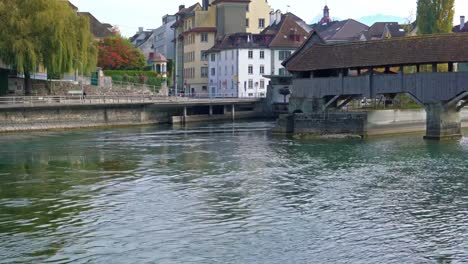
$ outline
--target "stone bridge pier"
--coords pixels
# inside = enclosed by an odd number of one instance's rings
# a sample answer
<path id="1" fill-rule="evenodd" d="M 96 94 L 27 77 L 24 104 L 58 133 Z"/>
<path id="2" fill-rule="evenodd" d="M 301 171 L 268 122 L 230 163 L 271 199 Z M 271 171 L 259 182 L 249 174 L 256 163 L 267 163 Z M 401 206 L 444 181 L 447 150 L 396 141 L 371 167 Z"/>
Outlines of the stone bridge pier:
<path id="1" fill-rule="evenodd" d="M 462 136 L 461 115 L 459 109 L 455 106 L 447 106 L 440 102 L 438 103 L 424 104 L 427 116 L 427 121 L 426 134 L 425 139 L 433 139 L 437 140 L 449 138 L 456 138 Z"/>

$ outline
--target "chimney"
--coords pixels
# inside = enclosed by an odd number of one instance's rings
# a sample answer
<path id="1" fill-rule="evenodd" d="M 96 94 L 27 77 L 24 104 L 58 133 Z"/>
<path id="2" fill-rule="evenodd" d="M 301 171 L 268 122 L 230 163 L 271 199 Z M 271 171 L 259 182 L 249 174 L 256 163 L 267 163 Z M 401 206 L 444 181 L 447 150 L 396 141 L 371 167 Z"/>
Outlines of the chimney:
<path id="1" fill-rule="evenodd" d="M 272 26 L 274 23 L 275 25 L 276 15 L 274 11 L 271 11 L 270 14 L 270 24 L 268 25 Z"/>
<path id="2" fill-rule="evenodd" d="M 203 0 L 202 4 L 203 10 L 208 10 L 209 4 L 209 0 Z"/>
<path id="3" fill-rule="evenodd" d="M 179 11 L 180 11 L 185 8 L 185 5 L 179 5 Z"/>
<path id="4" fill-rule="evenodd" d="M 279 24 L 281 22 L 282 18 L 282 14 L 280 10 L 279 9 L 276 11 L 276 15 L 275 24 Z"/>
<path id="5" fill-rule="evenodd" d="M 143 33 L 144 28 L 143 27 L 139 27 L 138 30 L 139 33 Z"/>
<path id="6" fill-rule="evenodd" d="M 465 27 L 465 16 L 460 16 L 460 31 L 462 31 Z"/>

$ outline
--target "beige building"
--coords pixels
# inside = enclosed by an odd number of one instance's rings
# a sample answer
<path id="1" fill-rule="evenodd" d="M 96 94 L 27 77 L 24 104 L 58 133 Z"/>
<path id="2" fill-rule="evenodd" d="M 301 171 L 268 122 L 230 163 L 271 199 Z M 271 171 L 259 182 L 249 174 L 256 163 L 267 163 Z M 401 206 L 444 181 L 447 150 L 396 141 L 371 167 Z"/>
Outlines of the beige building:
<path id="1" fill-rule="evenodd" d="M 173 26 L 176 30 L 176 68 L 175 85 L 177 94 L 183 91 L 186 95 L 197 96 L 206 96 L 209 94 L 208 87 L 208 78 L 210 74 L 208 66 L 209 56 L 205 53 L 214 46 L 217 39 L 222 39 L 225 35 L 234 33 L 245 32 L 258 33 L 269 25 L 271 9 L 266 0 L 203 0 L 203 4 L 197 3 L 187 8 L 181 5 L 177 14 L 177 21 Z"/>

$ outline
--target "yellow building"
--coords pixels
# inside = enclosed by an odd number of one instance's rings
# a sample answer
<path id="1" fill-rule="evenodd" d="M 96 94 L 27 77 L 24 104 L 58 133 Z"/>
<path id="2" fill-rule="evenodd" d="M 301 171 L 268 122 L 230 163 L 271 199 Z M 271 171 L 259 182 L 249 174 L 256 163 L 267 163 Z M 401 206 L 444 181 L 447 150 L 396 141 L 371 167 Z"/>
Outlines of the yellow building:
<path id="1" fill-rule="evenodd" d="M 209 73 L 208 62 L 209 58 L 206 53 L 216 43 L 216 39 L 220 39 L 226 35 L 235 33 L 244 32 L 258 33 L 269 25 L 271 9 L 266 0 L 203 0 L 203 5 L 198 3 L 187 8 L 181 5 L 177 14 L 177 21 L 174 25 L 176 33 L 176 70 L 175 85 L 177 94 L 183 91 L 185 95 L 198 96 L 206 96 L 209 94 L 208 87 L 208 81 Z"/>

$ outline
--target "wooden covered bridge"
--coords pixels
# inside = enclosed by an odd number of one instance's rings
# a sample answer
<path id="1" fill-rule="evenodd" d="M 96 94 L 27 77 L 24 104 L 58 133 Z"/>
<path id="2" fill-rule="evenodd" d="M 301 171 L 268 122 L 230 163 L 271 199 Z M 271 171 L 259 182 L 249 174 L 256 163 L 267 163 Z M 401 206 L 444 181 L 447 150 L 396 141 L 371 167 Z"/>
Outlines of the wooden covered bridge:
<path id="1" fill-rule="evenodd" d="M 289 72 L 293 74 L 291 102 L 297 109 L 289 109 L 307 113 L 314 113 L 337 110 L 345 106 L 354 99 L 363 97 L 372 98 L 382 95 L 393 97 L 402 93 L 407 94 L 424 107 L 427 113 L 427 125 L 426 138 L 436 138 L 461 136 L 461 120 L 459 112 L 468 102 L 468 72 L 457 71 L 462 64 L 468 62 L 468 34 L 448 34 L 401 38 L 373 41 L 344 43 L 340 44 L 327 44 L 323 41 L 318 33 L 313 33 L 309 39 L 296 53 L 283 63 Z"/>

